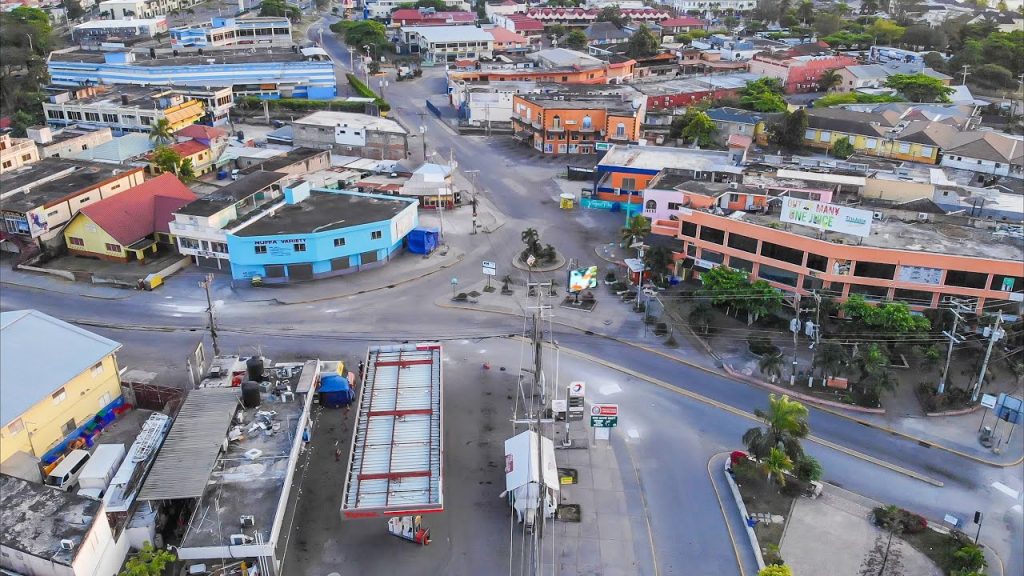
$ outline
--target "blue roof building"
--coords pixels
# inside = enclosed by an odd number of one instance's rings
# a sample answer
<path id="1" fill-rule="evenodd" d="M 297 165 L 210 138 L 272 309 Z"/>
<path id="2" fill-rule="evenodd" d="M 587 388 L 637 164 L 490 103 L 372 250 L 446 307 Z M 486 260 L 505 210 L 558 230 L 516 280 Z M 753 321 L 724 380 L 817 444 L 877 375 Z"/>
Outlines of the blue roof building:
<path id="1" fill-rule="evenodd" d="M 53 85 L 70 86 L 105 84 L 125 84 L 149 86 L 231 86 L 235 95 L 252 95 L 272 99 L 287 97 L 315 99 L 333 99 L 337 94 L 337 80 L 333 63 L 325 51 L 317 47 L 300 49 L 252 47 L 243 49 L 224 49 L 202 54 L 200 49 L 194 51 L 174 50 L 173 54 L 147 54 L 124 50 L 110 52 L 77 49 L 54 51 L 48 58 L 48 71 Z"/>
<path id="2" fill-rule="evenodd" d="M 226 235 L 233 279 L 248 280 L 258 276 L 266 283 L 275 283 L 316 279 L 349 273 L 383 265 L 404 247 L 404 239 L 418 224 L 417 199 L 324 189 L 312 190 L 308 182 L 299 181 L 284 189 L 285 202 L 272 213 Z"/>

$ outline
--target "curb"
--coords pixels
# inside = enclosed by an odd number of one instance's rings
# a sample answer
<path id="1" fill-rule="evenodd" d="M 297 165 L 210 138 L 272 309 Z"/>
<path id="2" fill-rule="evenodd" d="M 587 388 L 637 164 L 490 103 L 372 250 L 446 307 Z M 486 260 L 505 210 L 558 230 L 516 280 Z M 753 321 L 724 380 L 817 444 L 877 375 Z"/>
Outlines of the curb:
<path id="1" fill-rule="evenodd" d="M 722 472 L 726 479 L 734 498 L 738 510 L 741 516 L 744 520 L 744 526 L 751 544 L 759 571 L 764 569 L 765 565 L 756 534 L 752 527 L 746 521 L 749 515 L 738 488 L 733 478 L 728 472 L 729 461 L 727 460 Z"/>
<path id="2" fill-rule="evenodd" d="M 939 412 L 925 413 L 925 417 L 933 417 L 956 416 L 971 414 L 984 407 L 979 404 L 972 407 L 962 409 Z"/>
<path id="3" fill-rule="evenodd" d="M 818 405 L 850 410 L 858 412 L 876 414 L 882 415 L 886 413 L 885 409 L 879 408 L 869 408 L 858 406 L 849 406 L 834 402 L 817 398 L 792 390 L 788 390 L 780 386 L 775 385 L 744 374 L 735 370 L 728 363 L 723 363 L 722 368 L 732 377 L 785 395 Z"/>
<path id="4" fill-rule="evenodd" d="M 9 286 L 29 290 L 33 290 L 65 296 L 73 296 L 101 300 L 116 301 L 128 299 L 134 294 L 127 294 L 124 296 L 103 296 L 79 293 L 64 292 L 47 288 L 7 281 L 0 281 L 0 286 Z M 134 290 L 125 290 L 134 293 Z"/>
<path id="5" fill-rule="evenodd" d="M 739 570 L 741 576 L 746 576 L 742 561 L 741 561 L 737 544 L 729 521 L 716 483 L 711 470 L 712 462 L 717 457 L 730 454 L 727 452 L 720 452 L 711 456 L 707 463 L 707 469 L 709 478 L 723 517 Z"/>
<path id="6" fill-rule="evenodd" d="M 597 257 L 602 260 L 609 263 L 620 267 L 624 266 L 624 262 L 614 260 L 607 258 L 601 254 L 599 250 L 601 246 L 595 246 L 594 251 Z"/>
<path id="7" fill-rule="evenodd" d="M 567 261 L 560 253 L 558 256 L 559 260 L 556 260 L 556 263 L 543 268 L 533 267 L 534 268 L 527 267 L 523 267 L 521 262 L 519 256 L 514 257 L 511 262 L 514 268 L 523 271 L 541 273 L 545 273 L 555 271 L 566 265 Z"/>

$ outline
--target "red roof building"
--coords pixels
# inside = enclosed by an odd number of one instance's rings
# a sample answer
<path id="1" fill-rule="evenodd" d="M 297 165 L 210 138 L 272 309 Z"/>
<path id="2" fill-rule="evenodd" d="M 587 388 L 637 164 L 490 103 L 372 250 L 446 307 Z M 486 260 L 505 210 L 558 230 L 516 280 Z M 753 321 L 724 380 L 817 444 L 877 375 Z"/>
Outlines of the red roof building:
<path id="1" fill-rule="evenodd" d="M 695 29 L 704 30 L 708 29 L 708 22 L 700 19 L 688 16 L 669 18 L 658 23 L 662 28 L 664 35 L 673 35 L 688 32 Z"/>
<path id="2" fill-rule="evenodd" d="M 213 169 L 214 159 L 211 146 L 203 143 L 197 140 L 187 140 L 169 145 L 168 148 L 174 151 L 181 157 L 182 161 L 189 160 L 192 165 L 193 172 L 197 177 Z M 149 173 L 156 175 L 162 173 L 162 169 L 152 162 L 153 156 L 153 152 L 147 156 L 149 163 Z"/>
<path id="3" fill-rule="evenodd" d="M 193 124 L 177 131 L 175 135 L 180 141 L 189 140 L 194 140 L 212 147 L 216 144 L 227 141 L 229 134 L 227 130 L 217 127 L 200 124 Z"/>
<path id="4" fill-rule="evenodd" d="M 507 52 L 524 51 L 529 48 L 530 41 L 526 36 L 509 30 L 500 26 L 495 26 L 485 30 L 494 37 L 494 52 Z"/>
<path id="5" fill-rule="evenodd" d="M 526 16 L 539 20 L 545 25 L 560 24 L 566 26 L 587 26 L 595 22 L 600 11 L 596 9 L 570 8 L 531 8 L 526 12 Z M 672 14 L 666 10 L 651 8 L 643 8 L 641 9 L 626 9 L 620 10 L 623 16 L 634 22 L 641 23 L 657 23 L 672 18 Z"/>
<path id="6" fill-rule="evenodd" d="M 173 174 L 163 174 L 127 190 L 82 208 L 63 231 L 70 253 L 97 258 L 126 262 L 133 259 L 143 261 L 148 253 L 156 253 L 158 243 L 172 243 L 168 223 L 174 218 L 172 213 L 198 197 Z"/>
<path id="7" fill-rule="evenodd" d="M 405 8 L 394 11 L 391 15 L 391 22 L 393 26 L 433 26 L 467 24 L 472 24 L 476 22 L 476 14 L 472 12 L 461 11 L 431 12 L 424 12 L 414 8 Z"/>

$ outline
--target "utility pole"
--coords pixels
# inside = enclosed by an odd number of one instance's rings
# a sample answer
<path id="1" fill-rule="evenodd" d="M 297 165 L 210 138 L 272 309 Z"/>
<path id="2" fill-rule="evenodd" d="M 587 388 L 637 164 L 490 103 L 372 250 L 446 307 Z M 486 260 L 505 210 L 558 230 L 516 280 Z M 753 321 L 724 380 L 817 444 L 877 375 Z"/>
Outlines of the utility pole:
<path id="1" fill-rule="evenodd" d="M 971 401 L 973 402 L 977 401 L 978 397 L 986 372 L 994 345 L 997 341 L 1001 340 L 1005 333 L 1000 327 L 1002 322 L 1002 313 L 998 311 L 996 321 L 993 327 L 987 330 L 985 336 L 989 337 L 989 342 L 984 360 L 981 367 L 978 377 L 973 390 Z"/>
<path id="2" fill-rule="evenodd" d="M 970 65 L 964 64 L 962 67 L 962 85 L 965 85 L 967 76 L 970 74 L 969 71 Z"/>
<path id="3" fill-rule="evenodd" d="M 947 352 L 947 356 L 941 378 L 937 390 L 937 394 L 943 394 L 945 389 L 953 349 L 955 344 L 964 342 L 957 334 L 957 328 L 959 323 L 962 319 L 958 310 L 952 310 L 954 317 L 954 322 L 951 332 L 943 331 L 943 334 L 949 338 L 949 346 Z"/>
<path id="4" fill-rule="evenodd" d="M 791 386 L 795 384 L 798 363 L 797 359 L 798 343 L 798 336 L 801 324 L 800 319 L 800 295 L 795 292 L 793 301 L 794 317 L 790 324 L 790 329 L 793 335 L 793 351 L 790 384 Z"/>
<path id="5" fill-rule="evenodd" d="M 212 304 L 211 292 L 210 290 L 214 277 L 213 273 L 208 273 L 203 280 L 199 282 L 199 287 L 204 288 L 205 290 L 208 306 L 207 310 L 210 334 L 212 339 L 213 347 L 215 356 L 220 356 L 220 351 L 216 329 L 214 312 L 214 308 Z"/>

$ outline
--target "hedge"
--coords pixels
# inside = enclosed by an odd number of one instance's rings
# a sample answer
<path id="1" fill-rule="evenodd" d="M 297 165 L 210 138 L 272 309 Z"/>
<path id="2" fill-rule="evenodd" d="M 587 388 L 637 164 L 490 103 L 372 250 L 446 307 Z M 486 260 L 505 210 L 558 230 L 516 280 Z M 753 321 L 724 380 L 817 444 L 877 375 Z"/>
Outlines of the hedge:
<path id="1" fill-rule="evenodd" d="M 272 99 L 264 100 L 254 96 L 246 96 L 239 99 L 237 104 L 240 109 L 259 109 L 266 101 L 270 110 L 281 110 L 302 111 L 325 110 L 361 113 L 365 113 L 365 103 L 335 100 L 317 100 L 290 98 Z"/>
<path id="2" fill-rule="evenodd" d="M 385 101 L 375 92 L 353 74 L 348 72 L 346 76 L 350 84 L 353 88 L 360 96 L 368 98 L 373 98 L 378 107 L 382 112 L 390 110 L 390 105 Z"/>

